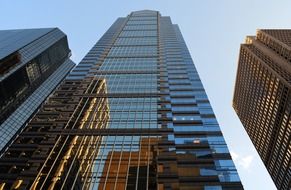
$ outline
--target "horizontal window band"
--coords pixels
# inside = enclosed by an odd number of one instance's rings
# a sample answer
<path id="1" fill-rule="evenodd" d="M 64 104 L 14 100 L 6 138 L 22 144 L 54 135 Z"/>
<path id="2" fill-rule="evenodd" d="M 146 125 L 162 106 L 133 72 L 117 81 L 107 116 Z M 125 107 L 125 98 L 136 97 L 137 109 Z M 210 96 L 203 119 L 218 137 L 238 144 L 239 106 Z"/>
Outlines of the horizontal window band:
<path id="1" fill-rule="evenodd" d="M 113 70 L 109 71 L 103 70 L 104 71 L 98 70 L 91 73 L 98 74 L 159 74 L 159 71 L 155 70 L 123 70 L 125 71 L 117 70 Z"/>
<path id="2" fill-rule="evenodd" d="M 42 132 L 22 132 L 21 137 L 28 136 L 32 137 L 35 136 L 49 136 L 54 135 L 58 136 L 59 135 L 88 136 L 115 136 L 132 135 L 136 136 L 153 135 L 159 135 L 173 133 L 173 129 L 165 128 L 158 128 L 150 129 L 152 128 L 142 129 L 133 129 L 123 128 L 121 129 L 71 129 L 53 130 Z"/>

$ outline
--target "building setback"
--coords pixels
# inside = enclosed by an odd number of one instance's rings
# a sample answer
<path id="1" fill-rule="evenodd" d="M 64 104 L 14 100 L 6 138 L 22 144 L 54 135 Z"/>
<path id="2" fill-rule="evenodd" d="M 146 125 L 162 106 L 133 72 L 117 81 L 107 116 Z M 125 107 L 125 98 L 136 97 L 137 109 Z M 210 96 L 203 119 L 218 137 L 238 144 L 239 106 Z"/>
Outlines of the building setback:
<path id="1" fill-rule="evenodd" d="M 155 189 L 239 190 L 243 188 L 218 124 L 178 26 L 172 24 L 169 17 L 163 17 L 156 11 L 145 10 L 133 12 L 126 17 L 118 18 L 110 28 L 62 83 L 46 101 L 9 148 L 0 159 L 0 188 L 41 189 Z"/>
<path id="2" fill-rule="evenodd" d="M 0 149 L 2 154 L 12 141 L 12 137 L 17 135 L 45 99 L 56 87 L 64 78 L 75 65 L 69 58 L 71 54 L 69 49 L 66 35 L 62 31 L 57 28 L 44 28 L 40 29 L 30 29 L 4 30 L 0 31 L 0 117 Z"/>
<path id="3" fill-rule="evenodd" d="M 273 30 L 258 30 L 256 36 L 250 36 L 246 38 L 246 43 L 241 45 L 234 96 L 233 101 L 233 106 L 243 125 L 276 185 L 279 190 L 291 189 L 291 146 L 290 142 L 291 126 L 291 121 L 290 117 L 291 109 L 291 30 Z"/>

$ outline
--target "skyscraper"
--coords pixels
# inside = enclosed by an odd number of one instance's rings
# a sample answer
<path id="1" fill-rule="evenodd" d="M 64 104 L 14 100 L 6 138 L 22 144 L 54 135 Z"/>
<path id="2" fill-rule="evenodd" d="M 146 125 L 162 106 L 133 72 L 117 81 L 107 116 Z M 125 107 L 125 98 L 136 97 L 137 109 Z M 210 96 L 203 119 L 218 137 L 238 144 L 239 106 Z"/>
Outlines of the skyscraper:
<path id="1" fill-rule="evenodd" d="M 75 65 L 70 59 L 70 50 L 68 46 L 67 37 L 62 31 L 57 28 L 46 28 L 42 29 L 32 29 L 4 30 L 0 31 L 0 117 L 0 150 L 4 147 L 9 145 L 12 138 L 25 124 L 31 117 L 45 99 L 57 86 Z"/>
<path id="2" fill-rule="evenodd" d="M 276 30 L 258 30 L 256 36 L 250 36 L 246 38 L 246 43 L 241 45 L 234 96 L 233 101 L 233 106 L 243 125 L 259 154 L 276 185 L 278 189 L 291 189 L 291 146 L 290 142 L 291 126 L 291 121 L 290 117 L 291 111 L 291 30 Z"/>
<path id="3" fill-rule="evenodd" d="M 129 15 L 116 21 L 49 98 L 10 147 L 0 159 L 1 188 L 62 189 L 165 189 L 230 190 L 239 190 L 243 188 L 218 124 L 216 120 L 203 87 L 179 29 L 177 25 L 173 25 L 169 17 L 163 17 L 156 11 L 145 10 L 133 12 Z"/>

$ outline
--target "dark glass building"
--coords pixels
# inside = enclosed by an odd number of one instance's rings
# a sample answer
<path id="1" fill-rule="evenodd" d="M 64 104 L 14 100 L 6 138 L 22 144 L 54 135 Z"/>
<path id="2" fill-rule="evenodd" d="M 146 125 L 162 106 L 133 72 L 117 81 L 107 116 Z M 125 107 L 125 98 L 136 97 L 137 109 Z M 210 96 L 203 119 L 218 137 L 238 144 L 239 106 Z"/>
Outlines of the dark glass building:
<path id="1" fill-rule="evenodd" d="M 70 50 L 68 46 L 67 37 L 62 31 L 57 28 L 47 28 L 43 29 L 32 29 L 4 30 L 0 31 L 0 117 L 0 150 L 8 146 L 11 139 L 26 123 L 45 99 L 57 86 L 75 65 L 70 59 Z"/>
<path id="2" fill-rule="evenodd" d="M 163 17 L 156 11 L 145 10 L 133 12 L 126 17 L 117 20 L 62 83 L 46 101 L 9 148 L 0 159 L 0 188 L 39 189 L 136 189 L 227 190 L 239 190 L 243 188 L 218 124 L 216 120 L 208 99 L 179 29 L 177 25 L 173 25 L 169 17 Z"/>
<path id="3" fill-rule="evenodd" d="M 291 121 L 290 117 L 291 113 L 291 30 L 273 30 L 258 30 L 256 36 L 247 37 L 245 44 L 241 45 L 233 102 L 233 106 L 250 138 L 252 141 L 278 189 L 283 190 L 291 189 L 291 146 L 290 142 L 291 126 Z"/>

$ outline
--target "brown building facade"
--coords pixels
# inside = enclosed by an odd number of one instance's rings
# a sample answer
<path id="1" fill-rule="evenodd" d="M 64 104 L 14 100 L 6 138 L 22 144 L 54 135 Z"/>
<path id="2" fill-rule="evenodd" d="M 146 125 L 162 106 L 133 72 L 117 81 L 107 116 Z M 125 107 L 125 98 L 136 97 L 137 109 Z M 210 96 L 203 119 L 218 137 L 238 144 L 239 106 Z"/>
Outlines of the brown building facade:
<path id="1" fill-rule="evenodd" d="M 278 189 L 291 189 L 291 145 L 290 141 L 291 127 L 291 121 L 290 117 L 291 109 L 291 30 L 258 30 L 256 37 L 248 36 L 245 43 L 241 45 L 233 102 L 233 106 L 265 165 L 276 185 Z"/>

